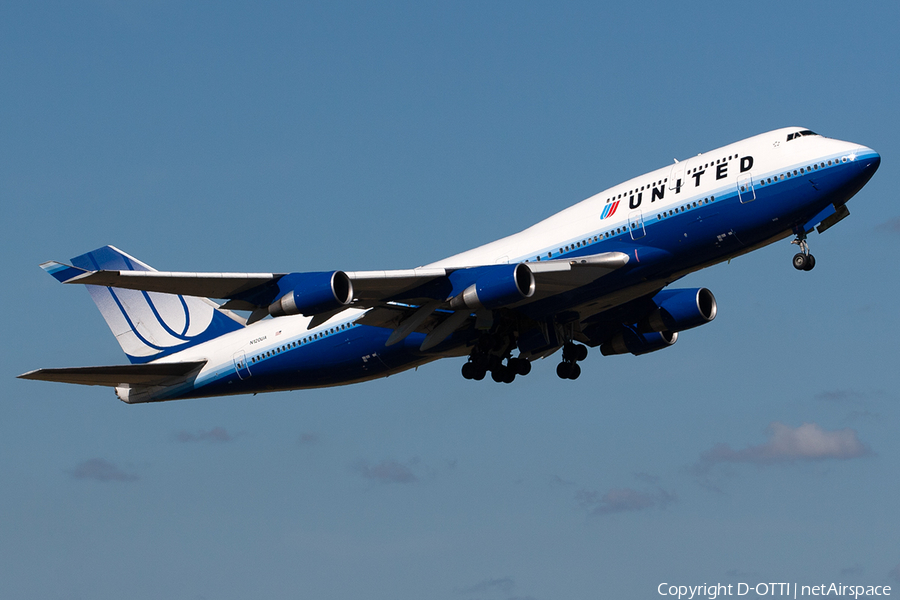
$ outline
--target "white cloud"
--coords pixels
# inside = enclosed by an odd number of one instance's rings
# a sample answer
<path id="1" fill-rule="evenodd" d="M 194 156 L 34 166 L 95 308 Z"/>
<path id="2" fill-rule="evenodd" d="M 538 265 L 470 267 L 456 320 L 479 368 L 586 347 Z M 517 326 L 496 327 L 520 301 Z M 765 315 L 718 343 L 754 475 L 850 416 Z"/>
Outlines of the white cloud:
<path id="1" fill-rule="evenodd" d="M 395 460 L 385 459 L 378 463 L 373 465 L 364 460 L 360 460 L 353 464 L 352 469 L 363 477 L 369 479 L 386 483 L 413 483 L 419 480 L 410 467 L 418 462 L 414 460 L 408 465 L 402 464 Z"/>
<path id="2" fill-rule="evenodd" d="M 676 500 L 675 494 L 659 489 L 655 492 L 644 492 L 629 488 L 619 488 L 610 490 L 602 495 L 597 491 L 581 490 L 576 493 L 576 498 L 582 506 L 586 508 L 593 514 L 601 515 L 621 512 L 638 511 L 655 507 L 664 508 Z"/>
<path id="3" fill-rule="evenodd" d="M 114 464 L 101 458 L 94 458 L 85 461 L 79 464 L 70 472 L 73 477 L 77 479 L 91 479 L 104 482 L 113 481 L 134 481 L 140 478 L 136 475 L 125 471 Z"/>
<path id="4" fill-rule="evenodd" d="M 883 233 L 893 234 L 900 233 L 900 217 L 894 217 L 876 226 L 875 229 L 877 231 Z"/>
<path id="5" fill-rule="evenodd" d="M 861 457 L 870 454 L 869 449 L 859 441 L 856 430 L 848 428 L 832 431 L 825 430 L 815 423 L 805 423 L 795 428 L 780 422 L 773 422 L 769 428 L 769 439 L 766 443 L 737 450 L 732 449 L 728 444 L 720 443 L 702 454 L 696 468 L 702 472 L 719 463 L 742 463 L 771 464 L 780 462 L 809 461 L 832 459 L 844 460 Z"/>

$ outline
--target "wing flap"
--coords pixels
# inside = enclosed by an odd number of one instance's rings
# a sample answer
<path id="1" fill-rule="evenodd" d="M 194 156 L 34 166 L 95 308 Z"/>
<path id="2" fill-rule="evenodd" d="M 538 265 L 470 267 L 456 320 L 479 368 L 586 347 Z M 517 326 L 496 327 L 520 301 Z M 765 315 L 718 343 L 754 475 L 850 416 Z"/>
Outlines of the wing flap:
<path id="1" fill-rule="evenodd" d="M 434 299 L 432 294 L 417 295 L 415 291 L 435 281 L 447 277 L 449 270 L 442 268 L 419 268 L 405 270 L 345 272 L 353 284 L 354 296 L 354 305 L 363 307 L 375 305 L 392 300 L 425 300 Z"/>
<path id="2" fill-rule="evenodd" d="M 169 363 L 154 363 L 106 366 L 63 368 L 39 369 L 17 376 L 21 379 L 38 380 L 85 385 L 93 385 L 117 387 L 124 384 L 143 385 L 158 385 L 170 379 L 185 376 L 192 372 L 201 368 L 207 361 L 203 360 Z"/>
<path id="3" fill-rule="evenodd" d="M 579 257 L 568 259 L 558 259 L 536 262 L 529 262 L 528 266 L 534 274 L 547 272 L 568 271 L 574 269 L 591 268 L 595 269 L 600 268 L 614 270 L 623 266 L 629 262 L 630 258 L 628 254 L 621 252 L 607 252 L 598 254 Z"/>
<path id="4" fill-rule="evenodd" d="M 630 259 L 629 255 L 622 252 L 608 252 L 595 255 L 581 257 L 528 263 L 534 275 L 536 287 L 535 294 L 530 298 L 518 304 L 518 306 L 539 300 L 586 285 L 626 265 Z"/>

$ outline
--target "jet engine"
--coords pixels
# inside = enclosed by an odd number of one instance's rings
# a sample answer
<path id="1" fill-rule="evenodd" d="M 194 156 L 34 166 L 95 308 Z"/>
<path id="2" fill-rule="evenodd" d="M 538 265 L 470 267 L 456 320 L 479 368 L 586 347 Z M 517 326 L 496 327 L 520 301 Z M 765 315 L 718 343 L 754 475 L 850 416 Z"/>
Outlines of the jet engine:
<path id="1" fill-rule="evenodd" d="M 715 298 L 711 291 L 705 288 L 685 289 L 663 290 L 654 296 L 652 300 L 658 307 L 638 325 L 638 330 L 643 333 L 658 332 L 675 332 L 682 331 L 708 323 L 715 318 L 717 311 L 717 306 Z"/>
<path id="2" fill-rule="evenodd" d="M 637 356 L 656 351 L 671 346 L 677 341 L 678 333 L 670 331 L 641 333 L 630 327 L 627 327 L 602 344 L 600 348 L 602 355 L 607 356 L 620 354 L 631 353 Z"/>
<path id="3" fill-rule="evenodd" d="M 279 287 L 290 286 L 290 290 L 269 306 L 267 311 L 274 317 L 301 314 L 310 316 L 347 306 L 352 302 L 354 293 L 352 283 L 347 275 L 341 271 L 326 272 L 296 273 L 287 275 L 279 281 Z"/>
<path id="4" fill-rule="evenodd" d="M 515 265 L 498 265 L 492 267 L 480 276 L 478 280 L 456 296 L 451 299 L 450 306 L 452 310 L 485 308 L 490 309 L 500 308 L 532 296 L 535 291 L 535 280 L 532 272 L 523 262 Z"/>

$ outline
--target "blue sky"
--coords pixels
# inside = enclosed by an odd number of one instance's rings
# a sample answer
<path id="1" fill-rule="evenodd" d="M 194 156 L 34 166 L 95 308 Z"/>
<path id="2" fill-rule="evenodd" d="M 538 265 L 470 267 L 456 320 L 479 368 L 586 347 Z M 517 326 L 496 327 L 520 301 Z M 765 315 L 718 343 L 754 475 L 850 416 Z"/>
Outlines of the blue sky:
<path id="1" fill-rule="evenodd" d="M 0 4 L 0 193 L 5 287 L 0 415 L 0 596 L 7 598 L 433 598 L 459 600 L 655 598 L 657 585 L 779 581 L 900 586 L 897 507 L 900 461 L 896 350 L 900 216 L 889 183 L 896 178 L 899 8 L 895 2 L 697 3 L 550 4 L 526 3 L 330 3 L 322 5 L 97 1 Z M 714 323 L 683 334 L 672 349 L 640 357 L 589 357 L 577 382 L 557 380 L 553 358 L 510 386 L 462 380 L 459 361 L 445 361 L 380 381 L 332 389 L 126 407 L 107 389 L 16 380 L 15 375 L 40 367 L 122 363 L 125 359 L 84 290 L 60 286 L 36 266 L 111 243 L 163 270 L 232 271 L 409 268 L 506 236 L 622 180 L 763 131 L 793 124 L 870 146 L 884 156 L 880 172 L 850 204 L 851 217 L 810 242 L 819 264 L 811 274 L 793 271 L 788 241 L 687 277 L 684 286 L 709 286 L 720 304 Z"/>

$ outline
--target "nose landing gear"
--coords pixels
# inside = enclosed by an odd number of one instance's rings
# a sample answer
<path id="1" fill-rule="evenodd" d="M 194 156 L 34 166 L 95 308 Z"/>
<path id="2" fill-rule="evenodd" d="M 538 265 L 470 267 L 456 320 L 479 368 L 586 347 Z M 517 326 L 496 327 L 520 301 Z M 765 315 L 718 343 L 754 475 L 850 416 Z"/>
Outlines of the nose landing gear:
<path id="1" fill-rule="evenodd" d="M 800 231 L 795 239 L 791 243 L 799 246 L 800 252 L 794 255 L 792 262 L 795 269 L 805 271 L 810 271 L 815 267 L 816 261 L 814 256 L 810 253 L 808 244 L 806 240 L 806 232 Z"/>

